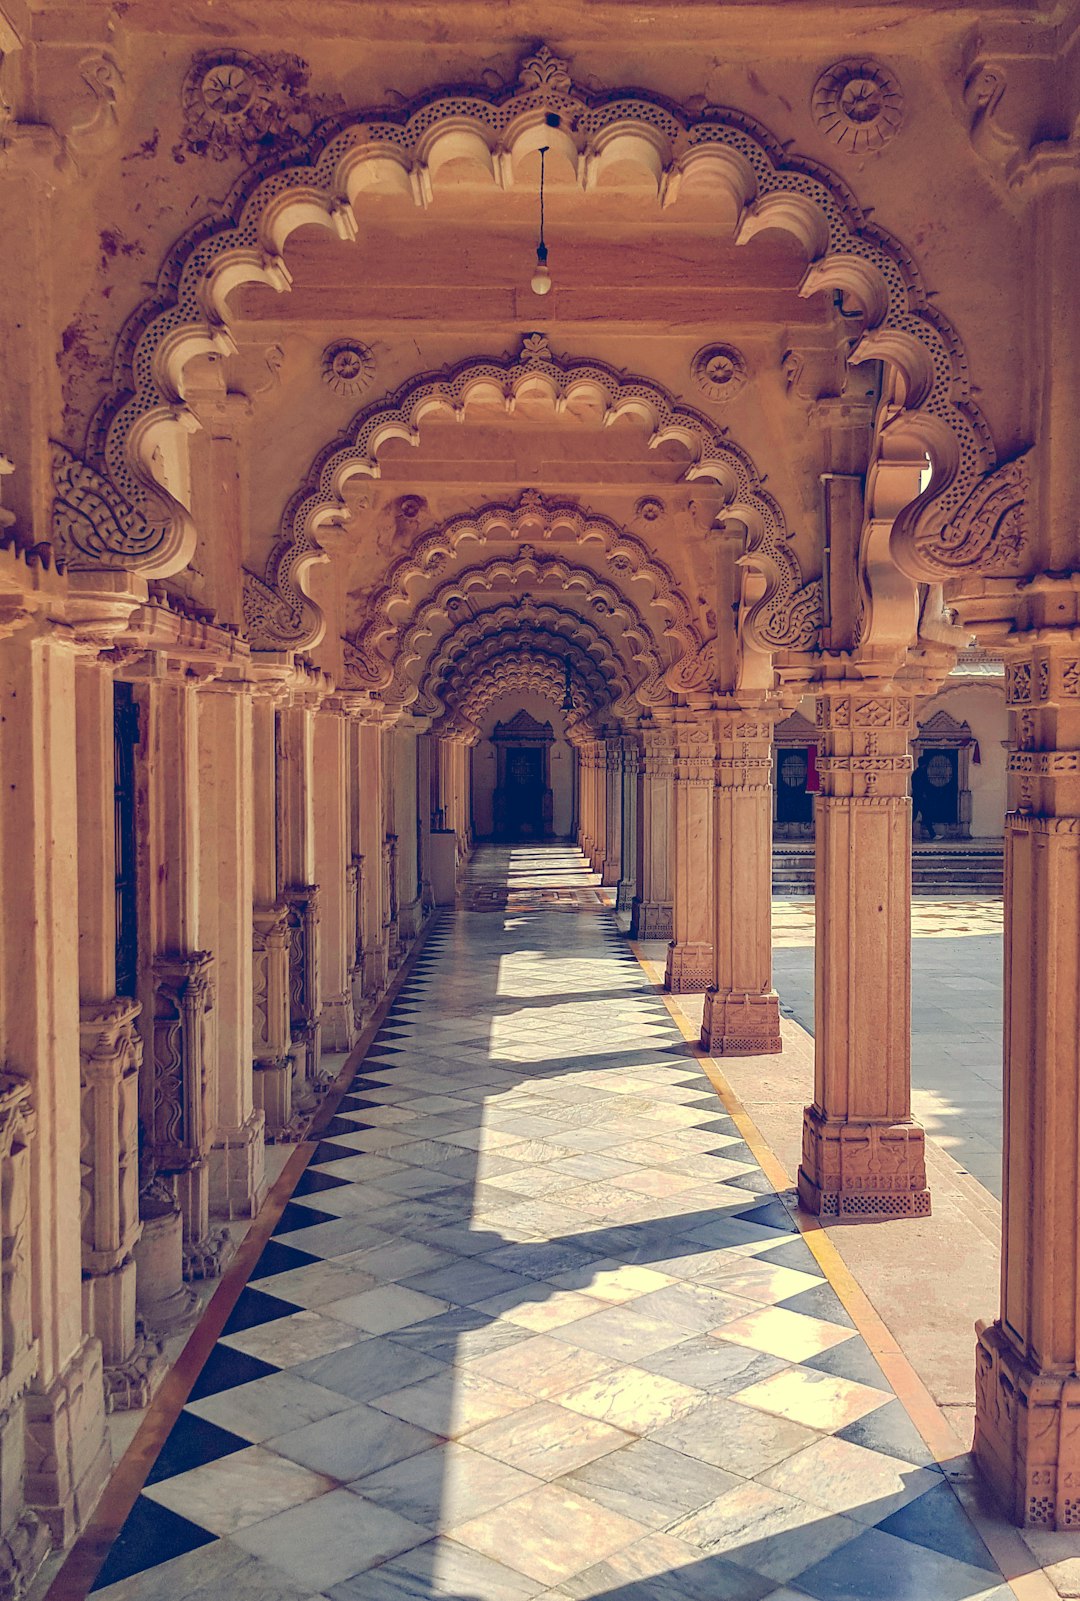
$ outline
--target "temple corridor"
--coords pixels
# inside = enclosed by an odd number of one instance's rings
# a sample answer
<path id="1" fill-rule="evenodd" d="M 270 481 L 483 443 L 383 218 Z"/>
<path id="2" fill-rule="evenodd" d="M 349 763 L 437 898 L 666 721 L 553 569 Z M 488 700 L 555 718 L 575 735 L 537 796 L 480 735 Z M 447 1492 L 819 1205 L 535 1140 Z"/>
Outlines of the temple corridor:
<path id="1" fill-rule="evenodd" d="M 232 1601 L 402 1601 L 417 1598 L 679 1601 L 1004 1600 L 1013 1593 L 828 1279 L 820 1233 L 800 1236 L 790 1193 L 777 1195 L 691 1047 L 620 934 L 598 878 L 569 846 L 482 847 L 474 856 L 456 907 L 440 915 L 330 1121 L 196 1380 L 93 1586 L 103 1601 L 229 1596 Z M 100 1531 L 93 1529 L 49 1594 L 70 1601 Z"/>

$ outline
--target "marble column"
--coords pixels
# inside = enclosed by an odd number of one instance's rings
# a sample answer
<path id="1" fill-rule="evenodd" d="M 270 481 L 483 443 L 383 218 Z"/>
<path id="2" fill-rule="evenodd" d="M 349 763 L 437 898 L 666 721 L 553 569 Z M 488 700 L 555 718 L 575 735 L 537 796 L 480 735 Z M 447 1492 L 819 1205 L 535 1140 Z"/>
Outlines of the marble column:
<path id="1" fill-rule="evenodd" d="M 147 1405 L 153 1374 L 160 1358 L 160 1341 L 144 1332 L 137 1319 L 135 1249 L 142 1234 L 138 1194 L 138 1090 L 143 1047 L 136 1025 L 140 1003 L 116 992 L 116 844 L 115 805 L 117 738 L 135 743 L 138 729 L 115 726 L 113 678 L 95 651 L 78 659 L 76 677 L 80 1035 L 83 1313 L 86 1332 L 101 1340 L 107 1404 L 111 1411 Z"/>
<path id="2" fill-rule="evenodd" d="M 638 832 L 638 886 L 631 910 L 631 937 L 638 940 L 670 940 L 673 932 L 672 913 L 673 818 L 674 814 L 674 738 L 669 726 L 646 725 L 641 734 L 641 759 L 640 822 Z"/>
<path id="3" fill-rule="evenodd" d="M 75 646 L 68 627 L 36 614 L 40 597 L 24 610 L 7 595 L 0 611 L 0 767 L 4 777 L 4 802 L 0 830 L 0 889 L 5 907 L 18 910 L 0 926 L 0 1482 L 0 1572 L 13 1587 L 30 1578 L 44 1551 L 44 1528 L 55 1544 L 65 1544 L 85 1520 L 109 1473 L 101 1344 L 85 1331 L 82 1298 L 80 1049 Z"/>
<path id="4" fill-rule="evenodd" d="M 607 736 L 601 744 L 602 760 L 601 782 L 603 790 L 603 824 L 604 858 L 601 881 L 605 885 L 617 885 L 622 877 L 623 799 L 623 739 L 617 732 Z"/>
<path id="5" fill-rule="evenodd" d="M 712 828 L 715 746 L 715 733 L 708 713 L 678 708 L 673 714 L 674 757 L 673 806 L 672 936 L 667 953 L 665 987 L 674 993 L 706 991 L 713 975 L 713 901 Z"/>
<path id="6" fill-rule="evenodd" d="M 265 1196 L 264 1114 L 255 1104 L 252 1048 L 254 991 L 252 918 L 254 861 L 253 814 L 253 738 L 251 686 L 244 678 L 222 676 L 200 692 L 199 721 L 201 827 L 200 945 L 215 952 L 216 1065 L 212 1144 L 209 1160 L 209 1193 L 211 1213 L 227 1219 L 254 1216 Z"/>
<path id="7" fill-rule="evenodd" d="M 322 998 L 320 964 L 320 889 L 315 877 L 314 814 L 314 717 L 320 696 L 299 688 L 291 690 L 287 703 L 278 710 L 277 727 L 278 865 L 279 895 L 286 905 L 289 942 L 289 998 L 294 1107 L 309 1112 L 322 1085 L 320 1071 L 322 1048 Z"/>
<path id="8" fill-rule="evenodd" d="M 387 980 L 384 849 L 386 831 L 383 800 L 383 739 L 381 726 L 376 717 L 367 717 L 357 722 L 360 844 L 364 867 L 360 887 L 360 914 L 363 956 L 363 990 L 366 1007 L 373 1009 L 385 991 Z"/>
<path id="9" fill-rule="evenodd" d="M 923 1130 L 911 1118 L 910 1073 L 911 804 L 908 793 L 914 701 L 912 687 L 893 681 L 839 679 L 817 684 L 820 790 L 816 808 L 815 1095 L 804 1116 L 803 1155 L 798 1177 L 799 1201 L 808 1211 L 847 1221 L 927 1215 L 931 1206 L 925 1171 Z"/>
<path id="10" fill-rule="evenodd" d="M 251 825 L 253 839 L 252 1016 L 253 1102 L 263 1115 L 266 1137 L 273 1142 L 294 1136 L 289 998 L 289 947 L 288 906 L 279 893 L 277 823 L 276 728 L 278 695 L 268 686 L 254 697 L 252 712 L 253 766 Z"/>
<path id="11" fill-rule="evenodd" d="M 632 733 L 622 737 L 621 790 L 621 814 L 622 830 L 620 852 L 620 874 L 615 908 L 620 912 L 631 912 L 638 895 L 640 861 L 639 830 L 641 780 L 640 743 L 638 734 Z"/>
<path id="12" fill-rule="evenodd" d="M 772 848 L 771 719 L 761 713 L 737 708 L 715 713 L 716 756 L 713 801 L 713 981 L 705 997 L 701 1035 L 702 1046 L 715 1055 L 775 1053 L 781 1050 L 778 997 L 772 986 L 771 951 Z"/>
<path id="13" fill-rule="evenodd" d="M 323 704 L 315 716 L 314 745 L 314 771 L 319 776 L 313 792 L 315 879 L 320 887 L 320 960 L 323 1048 L 347 1053 L 355 1042 L 350 975 L 355 946 L 355 931 L 348 926 L 347 871 L 351 859 L 347 836 L 346 747 L 346 720 L 336 701 Z"/>
<path id="14" fill-rule="evenodd" d="M 420 830 L 417 773 L 417 738 L 423 726 L 422 721 L 406 715 L 394 726 L 392 737 L 394 749 L 394 776 L 393 780 L 395 832 L 395 855 L 398 937 L 405 953 L 422 927 L 423 913 L 420 890 L 419 835 Z"/>
<path id="15" fill-rule="evenodd" d="M 998 1319 L 978 1328 L 975 1456 L 1011 1517 L 1021 1524 L 1072 1531 L 1080 1524 L 1080 1216 L 1076 1207 L 1080 1175 L 1080 641 L 1075 590 L 1069 580 L 1046 580 L 1045 612 L 1070 617 L 1071 627 L 1046 626 L 1021 635 L 1007 664 L 1006 690 L 1012 728 L 1005 847 L 1004 1175 L 1001 1298 Z"/>
<path id="16" fill-rule="evenodd" d="M 434 747 L 437 743 L 428 732 L 421 732 L 416 739 L 416 780 L 418 817 L 418 874 L 421 902 L 421 921 L 435 908 L 431 872 L 431 835 L 434 789 L 433 771 L 438 761 L 438 751 Z"/>
<path id="17" fill-rule="evenodd" d="M 145 927 L 150 962 L 140 975 L 144 1064 L 139 1104 L 150 1156 L 158 1171 L 168 1175 L 183 1216 L 185 1277 L 211 1277 L 219 1271 L 223 1236 L 210 1226 L 210 1158 L 215 1110 L 217 1050 L 214 953 L 201 945 L 200 896 L 203 839 L 201 830 L 199 689 L 182 664 L 161 663 L 161 673 L 142 685 L 140 699 L 147 730 L 140 782 L 145 785 L 145 829 L 140 830 L 140 889 L 145 898 Z"/>

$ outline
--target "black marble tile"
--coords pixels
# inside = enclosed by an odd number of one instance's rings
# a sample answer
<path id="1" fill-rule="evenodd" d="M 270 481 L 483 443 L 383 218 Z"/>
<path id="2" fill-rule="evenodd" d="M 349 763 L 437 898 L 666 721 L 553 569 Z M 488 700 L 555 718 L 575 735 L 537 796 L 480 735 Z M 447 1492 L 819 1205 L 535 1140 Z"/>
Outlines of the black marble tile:
<path id="1" fill-rule="evenodd" d="M 995 1574 L 999 1571 L 987 1548 L 977 1533 L 947 1482 L 943 1480 L 916 1499 L 881 1521 L 877 1527 L 887 1533 Z"/>
<path id="2" fill-rule="evenodd" d="M 284 1235 L 296 1230 L 335 1220 L 338 1214 L 323 1211 L 291 1200 L 285 1206 L 273 1231 L 273 1236 Z"/>
<path id="3" fill-rule="evenodd" d="M 250 1276 L 252 1281 L 308 1265 L 322 1259 L 298 1248 L 271 1239 L 261 1253 Z M 315 1222 L 324 1216 L 317 1214 Z"/>
<path id="4" fill-rule="evenodd" d="M 315 1166 L 354 1157 L 359 1153 L 352 1147 L 336 1144 L 331 1141 L 321 1140 L 311 1158 L 311 1164 Z"/>
<path id="5" fill-rule="evenodd" d="M 783 1244 L 774 1250 L 770 1250 L 763 1259 L 770 1264 L 789 1268 L 815 1275 L 823 1280 L 826 1276 L 813 1254 L 802 1239 L 795 1239 Z"/>
<path id="6" fill-rule="evenodd" d="M 304 1172 L 293 1190 L 293 1199 L 321 1191 L 336 1188 L 348 1184 L 349 1181 L 339 1176 L 326 1174 L 313 1169 L 309 1166 Z"/>
<path id="7" fill-rule="evenodd" d="M 935 1466 L 935 1460 L 899 1400 L 893 1399 L 855 1422 L 836 1432 L 838 1438 L 893 1456 L 920 1466 Z"/>
<path id="8" fill-rule="evenodd" d="M 888 1392 L 892 1389 L 887 1378 L 862 1338 L 855 1337 L 829 1349 L 812 1358 L 805 1359 L 800 1365 L 810 1369 L 878 1388 Z"/>
<path id="9" fill-rule="evenodd" d="M 843 1327 L 854 1328 L 855 1326 L 836 1293 L 826 1282 L 805 1290 L 778 1303 L 780 1308 L 829 1321 Z"/>
<path id="10" fill-rule="evenodd" d="M 771 1195 L 775 1194 L 775 1187 L 759 1169 L 747 1173 L 726 1178 L 723 1183 L 755 1193 Z M 726 1150 L 714 1154 L 727 1156 Z"/>
<path id="11" fill-rule="evenodd" d="M 254 1381 L 280 1371 L 276 1366 L 220 1343 L 214 1346 L 187 1399 L 193 1401 Z"/>
<path id="12" fill-rule="evenodd" d="M 778 1202 L 769 1202 L 764 1205 L 744 1211 L 739 1211 L 734 1214 L 741 1222 L 759 1224 L 774 1230 L 795 1234 L 798 1232 L 796 1224 L 785 1208 Z"/>
<path id="13" fill-rule="evenodd" d="M 232 1334 L 291 1314 L 302 1309 L 299 1305 L 255 1289 L 245 1288 L 241 1293 L 222 1331 L 223 1334 Z"/>
<path id="14" fill-rule="evenodd" d="M 146 1478 L 147 1485 L 156 1483 L 249 1447 L 250 1442 L 221 1427 L 186 1411 L 181 1411 Z"/>
<path id="15" fill-rule="evenodd" d="M 141 1495 L 137 1499 L 92 1587 L 92 1593 L 214 1541 L 215 1535 L 164 1507 Z"/>

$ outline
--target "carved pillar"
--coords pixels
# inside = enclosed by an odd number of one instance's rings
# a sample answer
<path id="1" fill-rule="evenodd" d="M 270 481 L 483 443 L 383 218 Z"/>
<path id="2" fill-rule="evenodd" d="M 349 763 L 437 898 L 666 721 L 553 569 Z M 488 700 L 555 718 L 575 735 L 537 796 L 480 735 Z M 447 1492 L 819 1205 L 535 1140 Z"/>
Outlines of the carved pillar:
<path id="1" fill-rule="evenodd" d="M 254 849 L 252 939 L 252 1019 L 253 1103 L 263 1115 L 266 1138 L 274 1142 L 294 1135 L 292 1099 L 292 1070 L 289 1002 L 289 962 L 288 907 L 278 893 L 276 736 L 277 710 L 272 692 L 256 695 L 252 708 L 253 740 L 252 832 Z"/>
<path id="2" fill-rule="evenodd" d="M 606 743 L 602 737 L 589 742 L 590 804 L 589 837 L 592 847 L 587 852 L 592 870 L 598 874 L 602 883 L 605 865 L 607 793 L 606 774 Z"/>
<path id="3" fill-rule="evenodd" d="M 399 936 L 398 916 L 396 855 L 397 851 L 397 836 L 389 833 L 383 842 L 382 855 L 384 879 L 384 899 L 385 913 L 384 930 L 389 966 L 394 969 L 401 963 L 402 951 Z"/>
<path id="4" fill-rule="evenodd" d="M 771 967 L 772 788 L 770 782 L 772 721 L 759 713 L 739 709 L 719 711 L 715 716 L 716 755 L 713 801 L 713 918 L 714 977 L 704 1003 L 701 1043 L 712 1054 L 760 1054 L 780 1051 L 779 1000 L 772 986 Z"/>
<path id="5" fill-rule="evenodd" d="M 714 779 L 715 736 L 708 714 L 679 709 L 674 712 L 673 857 L 673 934 L 668 950 L 664 987 L 674 992 L 703 992 L 711 981 L 713 969 L 712 924 L 713 869 L 712 864 L 712 795 Z"/>
<path id="6" fill-rule="evenodd" d="M 621 868 L 616 901 L 616 911 L 631 912 L 636 901 L 639 881 L 639 825 L 641 778 L 640 743 L 638 734 L 628 734 L 622 738 L 622 781 L 621 810 L 622 830 L 620 854 Z"/>
<path id="7" fill-rule="evenodd" d="M 601 746 L 603 765 L 601 776 L 604 796 L 604 859 L 601 881 L 603 885 L 617 885 L 622 875 L 623 797 L 623 740 L 619 734 L 606 737 Z"/>
<path id="8" fill-rule="evenodd" d="M 5 1064 L 0 1096 L 0 1180 L 3 1238 L 0 1256 L 0 1475 L 0 1565 L 30 1572 L 39 1553 L 39 1536 L 22 1509 L 34 1507 L 57 1544 L 66 1543 L 89 1511 L 108 1473 L 101 1346 L 83 1327 L 80 1213 L 81 1092 L 78 975 L 77 801 L 75 647 L 68 629 L 10 608 L 0 622 L 0 755 L 4 800 L 0 829 L 0 900 L 9 913 L 0 924 L 0 1062 Z M 14 611 L 16 631 L 2 637 Z"/>
<path id="9" fill-rule="evenodd" d="M 923 1131 L 910 1117 L 910 949 L 911 807 L 908 792 L 913 701 L 911 687 L 889 682 L 838 680 L 818 684 L 819 775 L 816 840 L 815 1099 L 804 1115 L 803 1157 L 798 1180 L 800 1203 L 813 1213 L 850 1220 L 926 1215 L 931 1207 L 925 1172 Z"/>
<path id="10" fill-rule="evenodd" d="M 323 1044 L 326 1049 L 339 1052 L 352 1050 L 355 1034 L 349 973 L 355 949 L 355 935 L 349 921 L 346 875 L 350 855 L 347 836 L 346 721 L 336 702 L 323 705 L 315 717 L 314 758 L 318 780 L 314 790 L 315 881 L 320 885 L 320 956 Z"/>
<path id="11" fill-rule="evenodd" d="M 1004 1185 L 1001 1302 L 997 1320 L 978 1329 L 975 1456 L 1012 1517 L 1021 1524 L 1074 1530 L 1080 1522 L 1080 1330 L 1076 1311 L 1080 1282 L 1080 1219 L 1076 1210 L 1080 1173 L 1080 672 L 1075 593 L 1068 580 L 1060 583 L 1060 610 L 1047 602 L 1046 612 L 1069 615 L 1072 628 L 1045 627 L 1021 636 L 1016 656 L 1007 663 L 1006 689 L 1012 727 L 1005 851 Z"/>
<path id="12" fill-rule="evenodd" d="M 32 1282 L 30 1224 L 31 1148 L 35 1127 L 31 1089 L 27 1080 L 0 1071 L 0 1596 L 20 1597 L 46 1555 L 49 1547 L 49 1531 L 40 1517 L 24 1503 L 24 1477 L 26 1461 L 26 1394 L 37 1364 L 37 1349 L 32 1330 Z"/>
<path id="13" fill-rule="evenodd" d="M 138 1090 L 143 1048 L 135 1024 L 140 1007 L 136 1000 L 116 994 L 118 785 L 128 783 L 127 760 L 138 729 L 126 726 L 127 704 L 118 728 L 112 676 L 94 654 L 79 660 L 76 671 L 80 1035 L 83 1318 L 85 1331 L 102 1341 L 106 1398 L 110 1411 L 146 1405 L 160 1346 L 137 1326 L 135 1249 L 141 1234 L 138 1206 Z"/>
<path id="14" fill-rule="evenodd" d="M 417 757 L 418 731 L 425 725 L 406 715 L 395 725 L 391 735 L 394 751 L 393 791 L 396 844 L 395 852 L 398 937 L 402 946 L 407 949 L 419 932 L 422 922 L 422 908 L 419 877 L 420 817 L 417 777 Z"/>
<path id="15" fill-rule="evenodd" d="M 322 1046 L 322 998 L 320 974 L 319 888 L 315 875 L 314 812 L 314 716 L 319 696 L 293 689 L 287 704 L 279 709 L 277 721 L 278 892 L 288 909 L 290 1022 L 294 1105 L 310 1111 L 321 1083 L 319 1070 Z"/>
<path id="16" fill-rule="evenodd" d="M 426 917 L 434 907 L 434 898 L 431 867 L 431 833 L 433 817 L 435 774 L 438 762 L 437 742 L 427 733 L 423 733 L 416 739 L 418 828 L 418 872 L 421 900 L 421 916 Z"/>
<path id="17" fill-rule="evenodd" d="M 210 1209 L 217 1217 L 253 1217 L 266 1191 L 264 1156 L 264 1115 L 254 1102 L 253 1041 L 253 946 L 252 927 L 254 844 L 251 824 L 253 809 L 253 738 L 251 686 L 244 680 L 222 677 L 200 692 L 199 718 L 201 827 L 200 945 L 214 952 L 216 1074 L 213 1079 L 212 1136 L 208 1173 Z"/>
<path id="18" fill-rule="evenodd" d="M 642 771 L 639 840 L 639 863 L 638 889 L 632 908 L 630 934 L 636 940 L 671 939 L 673 931 L 672 914 L 672 884 L 674 792 L 674 740 L 670 727 L 652 725 L 642 730 Z"/>
<path id="19" fill-rule="evenodd" d="M 201 857 L 199 692 L 183 668 L 165 669 L 162 676 L 149 679 L 142 696 L 146 726 L 146 760 L 141 765 L 146 797 L 140 847 L 144 854 L 140 879 L 148 907 L 143 921 L 152 958 L 139 974 L 144 1065 L 140 1093 L 140 1113 L 156 1170 L 169 1175 L 183 1215 L 185 1277 L 209 1277 L 219 1270 L 223 1236 L 210 1225 L 210 1150 L 212 1143 L 217 1058 L 212 986 L 213 954 L 199 947 Z"/>
<path id="20" fill-rule="evenodd" d="M 382 729 L 378 721 L 370 718 L 358 723 L 358 796 L 361 854 L 365 867 L 360 883 L 360 912 L 363 971 L 363 991 L 366 1007 L 373 1008 L 385 991 L 387 980 L 387 926 L 386 876 L 384 862 L 386 830 L 384 798 Z"/>

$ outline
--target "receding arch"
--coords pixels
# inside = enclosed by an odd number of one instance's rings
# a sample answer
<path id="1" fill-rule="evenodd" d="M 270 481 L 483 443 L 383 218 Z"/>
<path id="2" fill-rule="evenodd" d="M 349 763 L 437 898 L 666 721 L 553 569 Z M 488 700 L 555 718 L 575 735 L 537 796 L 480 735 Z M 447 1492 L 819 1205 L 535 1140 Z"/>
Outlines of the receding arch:
<path id="1" fill-rule="evenodd" d="M 808 259 L 800 293 L 838 287 L 862 308 L 866 328 L 851 360 L 880 356 L 919 378 L 906 402 L 911 427 L 924 442 L 935 471 L 928 486 L 896 519 L 896 549 L 910 568 L 930 574 L 951 571 L 949 546 L 937 536 L 996 460 L 988 428 L 972 398 L 966 356 L 956 331 L 931 304 L 909 251 L 869 219 L 845 184 L 819 164 L 793 157 L 769 132 L 741 111 L 713 107 L 698 116 L 642 91 L 593 95 L 575 86 L 566 65 L 544 47 L 525 58 L 515 86 L 500 93 L 475 89 L 430 93 L 402 112 L 363 111 L 343 127 L 339 121 L 292 165 L 270 172 L 258 169 L 235 187 L 219 216 L 204 220 L 180 239 L 162 267 L 155 294 L 134 313 L 118 343 L 113 392 L 91 426 L 88 450 L 152 534 L 139 550 L 111 550 L 128 565 L 164 575 L 181 569 L 190 558 L 195 535 L 188 510 L 156 479 L 149 441 L 162 430 L 187 426 L 182 374 L 191 358 L 230 350 L 229 295 L 241 283 L 262 283 L 286 293 L 291 281 L 281 252 L 294 229 L 314 223 L 349 241 L 358 235 L 357 206 L 368 188 L 398 188 L 426 207 L 445 164 L 463 156 L 497 188 L 512 189 L 546 119 L 558 117 L 563 157 L 576 160 L 577 178 L 585 192 L 598 187 L 611 165 L 634 168 L 655 191 L 661 208 L 674 202 L 684 181 L 710 194 L 740 244 L 765 228 L 781 228 L 798 240 Z"/>

